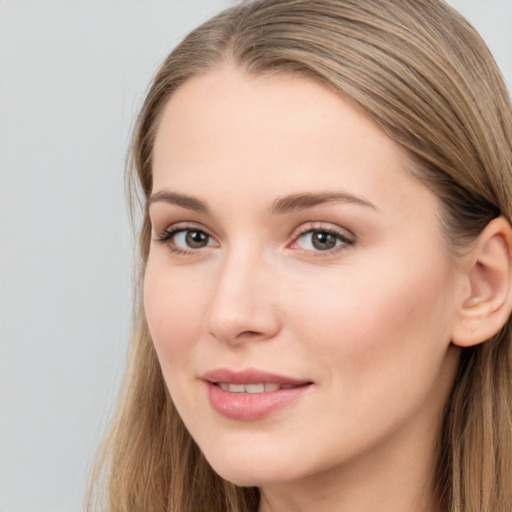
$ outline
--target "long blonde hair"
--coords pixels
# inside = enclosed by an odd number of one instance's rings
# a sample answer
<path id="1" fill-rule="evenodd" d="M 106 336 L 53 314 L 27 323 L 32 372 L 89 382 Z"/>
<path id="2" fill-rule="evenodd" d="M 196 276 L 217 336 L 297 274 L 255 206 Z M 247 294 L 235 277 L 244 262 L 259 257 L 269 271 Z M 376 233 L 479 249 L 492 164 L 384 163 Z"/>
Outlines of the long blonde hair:
<path id="1" fill-rule="evenodd" d="M 512 222 L 512 109 L 504 81 L 492 57 L 479 35 L 463 18 L 441 0 L 256 0 L 228 9 L 192 32 L 167 58 L 156 75 L 141 112 L 134 134 L 129 178 L 132 190 L 138 190 L 143 214 L 140 236 L 140 272 L 137 287 L 139 295 L 149 248 L 150 228 L 144 204 L 152 189 L 152 155 L 155 136 L 163 107 L 178 87 L 191 78 L 229 60 L 250 74 L 294 73 L 311 77 L 340 93 L 373 120 L 410 154 L 411 172 L 441 198 L 443 205 L 443 228 L 450 247 L 457 252 L 499 214 Z M 110 430 L 101 448 L 92 481 L 98 497 L 102 482 L 106 483 L 106 507 L 112 512 L 254 512 L 258 506 L 258 489 L 236 487 L 215 474 L 186 430 L 174 408 L 162 377 L 139 297 L 137 296 L 129 361 L 120 400 Z M 464 349 L 455 383 L 447 406 L 439 444 L 437 488 L 444 512 L 512 512 L 512 449 L 511 320 L 496 336 L 475 348 Z"/>

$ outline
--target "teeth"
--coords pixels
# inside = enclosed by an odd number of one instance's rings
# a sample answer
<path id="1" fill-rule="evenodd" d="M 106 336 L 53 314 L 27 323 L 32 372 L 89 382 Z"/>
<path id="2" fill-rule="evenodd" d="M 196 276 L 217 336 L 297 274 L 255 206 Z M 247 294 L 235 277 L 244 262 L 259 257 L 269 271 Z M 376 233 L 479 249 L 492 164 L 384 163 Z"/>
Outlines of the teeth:
<path id="1" fill-rule="evenodd" d="M 245 392 L 248 393 L 261 393 L 265 391 L 264 386 L 264 384 L 248 384 L 244 386 L 245 388 Z"/>
<path id="2" fill-rule="evenodd" d="M 276 391 L 280 389 L 292 389 L 296 387 L 295 385 L 291 384 L 266 383 L 254 384 L 236 384 L 224 383 L 220 382 L 222 383 L 217 383 L 222 390 L 227 391 L 233 393 L 256 393 L 271 392 Z"/>

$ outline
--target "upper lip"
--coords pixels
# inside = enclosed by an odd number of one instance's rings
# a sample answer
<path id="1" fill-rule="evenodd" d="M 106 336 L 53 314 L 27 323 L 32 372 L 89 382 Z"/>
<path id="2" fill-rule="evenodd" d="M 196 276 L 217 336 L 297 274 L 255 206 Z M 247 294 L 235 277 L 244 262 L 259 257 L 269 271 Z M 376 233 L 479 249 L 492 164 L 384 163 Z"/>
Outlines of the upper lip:
<path id="1" fill-rule="evenodd" d="M 310 383 L 308 380 L 298 379 L 272 373 L 255 369 L 248 369 L 239 371 L 226 368 L 219 368 L 208 371 L 202 375 L 201 379 L 213 383 L 244 384 L 251 384 L 274 383 L 281 384 L 302 385 Z"/>

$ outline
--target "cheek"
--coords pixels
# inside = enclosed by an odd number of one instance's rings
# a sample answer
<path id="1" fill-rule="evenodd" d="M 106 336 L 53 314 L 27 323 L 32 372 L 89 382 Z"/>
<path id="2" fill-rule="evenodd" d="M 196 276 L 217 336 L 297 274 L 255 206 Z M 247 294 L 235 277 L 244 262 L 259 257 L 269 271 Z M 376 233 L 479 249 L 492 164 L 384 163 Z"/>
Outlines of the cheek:
<path id="1" fill-rule="evenodd" d="M 193 277 L 189 279 L 177 270 L 166 269 L 164 265 L 159 265 L 149 259 L 144 281 L 144 307 L 147 320 L 152 339 L 165 375 L 167 376 L 166 367 L 181 367 L 190 360 L 201 333 L 207 308 L 207 293 L 198 293 L 202 287 Z"/>
<path id="2" fill-rule="evenodd" d="M 454 303 L 451 297 L 451 274 L 447 262 L 431 260 L 430 266 L 419 270 L 415 265 L 404 263 L 401 257 L 399 265 L 392 265 L 393 258 L 389 258 L 386 264 L 360 266 L 357 272 L 348 271 L 341 273 L 339 278 L 327 279 L 319 286 L 295 290 L 296 303 L 289 308 L 297 313 L 294 337 L 307 343 L 332 371 L 331 379 L 350 377 L 354 389 L 366 389 L 373 385 L 377 387 L 382 384 L 378 379 L 408 378 L 415 379 L 415 373 L 425 367 L 426 377 L 431 377 L 441 363 L 450 340 L 450 327 L 454 312 Z M 310 293 L 315 289 L 321 292 Z"/>

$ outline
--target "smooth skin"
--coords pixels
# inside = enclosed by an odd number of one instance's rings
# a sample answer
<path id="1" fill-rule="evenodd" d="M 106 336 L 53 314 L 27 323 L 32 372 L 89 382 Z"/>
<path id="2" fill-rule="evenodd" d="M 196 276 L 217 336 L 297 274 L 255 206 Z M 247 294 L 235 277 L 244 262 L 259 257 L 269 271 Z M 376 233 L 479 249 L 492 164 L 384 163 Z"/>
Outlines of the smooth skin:
<path id="1" fill-rule="evenodd" d="M 416 512 L 437 510 L 432 481 L 443 409 L 452 386 L 460 350 L 451 340 L 457 335 L 457 345 L 469 345 L 485 340 L 475 330 L 492 314 L 470 314 L 493 298 L 496 330 L 510 311 L 510 236 L 508 224 L 497 218 L 463 259 L 455 260 L 439 228 L 440 205 L 436 196 L 406 171 L 407 158 L 403 150 L 341 96 L 310 79 L 289 75 L 250 76 L 227 63 L 187 82 L 174 94 L 164 110 L 155 142 L 153 196 L 149 208 L 153 231 L 145 279 L 145 311 L 167 386 L 182 420 L 216 472 L 238 485 L 259 485 L 262 495 L 260 511 Z M 238 421 L 222 416 L 211 407 L 201 375 L 219 367 L 236 370 L 257 369 L 313 382 L 300 399 L 257 421 Z M 487 256 L 484 272 L 475 271 L 484 252 Z"/>

